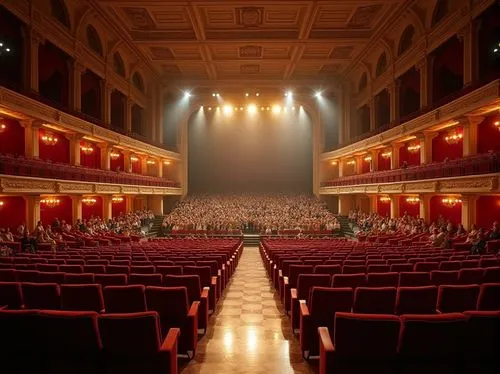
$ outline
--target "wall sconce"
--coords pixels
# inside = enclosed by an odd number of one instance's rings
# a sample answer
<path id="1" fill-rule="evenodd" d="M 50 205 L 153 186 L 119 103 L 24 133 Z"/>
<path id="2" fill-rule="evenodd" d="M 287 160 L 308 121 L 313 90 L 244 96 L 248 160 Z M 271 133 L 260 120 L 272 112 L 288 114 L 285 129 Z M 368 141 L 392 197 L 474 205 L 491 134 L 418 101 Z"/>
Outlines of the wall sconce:
<path id="1" fill-rule="evenodd" d="M 94 151 L 94 147 L 93 149 L 92 145 L 87 143 L 88 144 L 81 145 L 81 150 L 85 155 L 89 155 L 93 153 Z"/>
<path id="2" fill-rule="evenodd" d="M 45 205 L 48 207 L 52 208 L 57 206 L 60 204 L 60 200 L 57 198 L 45 198 L 41 200 L 40 203 Z"/>
<path id="3" fill-rule="evenodd" d="M 499 131 L 500 129 L 500 120 L 496 120 L 494 123 L 494 125 Z"/>
<path id="4" fill-rule="evenodd" d="M 116 196 L 112 198 L 112 203 L 122 203 L 124 200 L 125 199 L 121 196 Z"/>
<path id="5" fill-rule="evenodd" d="M 4 201 L 1 201 L 0 199 L 0 208 L 4 206 Z"/>
<path id="6" fill-rule="evenodd" d="M 420 151 L 421 147 L 421 145 L 416 143 L 412 143 L 414 144 L 410 144 L 407 148 L 408 152 L 412 153 L 416 153 Z"/>
<path id="7" fill-rule="evenodd" d="M 420 202 L 420 198 L 418 197 L 407 197 L 406 200 L 407 203 L 413 205 L 415 205 L 419 203 Z"/>
<path id="8" fill-rule="evenodd" d="M 446 197 L 448 198 L 443 198 L 442 201 L 443 205 L 447 206 L 447 207 L 451 208 L 457 205 L 462 203 L 462 200 L 458 198 L 450 197 Z"/>
<path id="9" fill-rule="evenodd" d="M 135 162 L 139 161 L 139 158 L 136 156 L 130 156 L 130 160 L 131 162 Z"/>
<path id="10" fill-rule="evenodd" d="M 58 138 L 53 134 L 49 132 L 46 132 L 41 138 L 42 142 L 46 145 L 54 146 L 55 145 L 58 143 Z"/>
<path id="11" fill-rule="evenodd" d="M 6 131 L 7 127 L 7 126 L 1 119 L 0 121 L 0 134 Z"/>
<path id="12" fill-rule="evenodd" d="M 462 140 L 464 134 L 460 133 L 455 132 L 457 131 L 453 131 L 449 133 L 448 134 L 445 138 L 445 141 L 449 144 L 456 144 Z"/>
<path id="13" fill-rule="evenodd" d="M 96 204 L 97 200 L 94 198 L 83 198 L 82 201 L 82 203 L 88 206 L 92 206 Z"/>
<path id="14" fill-rule="evenodd" d="M 386 151 L 382 153 L 381 152 L 381 157 L 384 159 L 388 159 L 392 157 L 392 151 Z"/>
<path id="15" fill-rule="evenodd" d="M 364 159 L 365 162 L 371 162 L 372 161 L 372 157 L 370 156 L 366 156 Z"/>
<path id="16" fill-rule="evenodd" d="M 116 159 L 120 158 L 121 155 L 122 154 L 116 151 L 111 151 L 110 154 L 110 159 L 114 160 L 118 160 Z"/>
<path id="17" fill-rule="evenodd" d="M 385 203 L 389 203 L 391 200 L 391 198 L 387 196 L 383 196 L 379 198 L 380 202 Z"/>

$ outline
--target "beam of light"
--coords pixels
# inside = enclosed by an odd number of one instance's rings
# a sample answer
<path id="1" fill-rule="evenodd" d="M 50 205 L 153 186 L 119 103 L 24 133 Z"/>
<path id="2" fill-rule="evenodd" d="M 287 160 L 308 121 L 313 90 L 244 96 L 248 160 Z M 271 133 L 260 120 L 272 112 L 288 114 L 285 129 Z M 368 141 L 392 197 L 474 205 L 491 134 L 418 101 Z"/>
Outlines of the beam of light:
<path id="1" fill-rule="evenodd" d="M 184 93 L 184 97 L 186 98 L 190 98 L 192 96 L 190 92 L 189 91 L 185 91 Z"/>
<path id="2" fill-rule="evenodd" d="M 320 91 L 316 91 L 314 95 L 315 97 L 319 99 L 320 98 L 322 97 L 322 92 Z"/>
<path id="3" fill-rule="evenodd" d="M 233 107 L 230 105 L 226 105 L 223 107 L 223 111 L 224 115 L 231 115 L 233 112 Z"/>
<path id="4" fill-rule="evenodd" d="M 281 106 L 277 105 L 273 105 L 272 109 L 272 113 L 275 114 L 279 114 L 281 111 Z"/>
<path id="5" fill-rule="evenodd" d="M 254 104 L 250 104 L 249 106 L 248 104 L 247 110 L 249 114 L 253 114 L 257 113 L 257 106 Z"/>

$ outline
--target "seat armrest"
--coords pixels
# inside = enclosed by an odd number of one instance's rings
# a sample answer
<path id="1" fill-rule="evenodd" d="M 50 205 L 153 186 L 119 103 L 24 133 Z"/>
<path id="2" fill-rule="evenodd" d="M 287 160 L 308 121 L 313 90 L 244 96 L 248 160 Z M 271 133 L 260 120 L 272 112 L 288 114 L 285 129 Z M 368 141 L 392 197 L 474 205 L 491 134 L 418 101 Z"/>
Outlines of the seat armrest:
<path id="1" fill-rule="evenodd" d="M 333 344 L 327 327 L 318 327 L 320 351 L 319 374 L 326 374 L 330 373 L 334 371 L 334 360 L 335 348 Z"/>
<path id="2" fill-rule="evenodd" d="M 200 303 L 199 301 L 194 301 L 191 306 L 188 313 L 188 317 L 192 318 L 197 317 Z"/>
<path id="3" fill-rule="evenodd" d="M 178 328 L 170 328 L 165 339 L 162 344 L 160 348 L 160 351 L 169 351 L 177 350 L 177 346 L 178 338 L 180 334 L 180 329 Z"/>
<path id="4" fill-rule="evenodd" d="M 295 288 L 291 288 L 290 291 L 291 295 L 291 299 L 294 300 L 296 300 L 298 296 L 297 295 L 297 289 Z"/>
<path id="5" fill-rule="evenodd" d="M 208 300 L 210 289 L 209 287 L 204 287 L 202 290 L 201 294 L 201 298 L 207 298 Z"/>
<path id="6" fill-rule="evenodd" d="M 334 350 L 334 346 L 331 340 L 331 338 L 327 327 L 318 327 L 318 331 L 320 342 L 323 348 L 326 352 L 333 352 Z"/>
<path id="7" fill-rule="evenodd" d="M 300 310 L 300 314 L 301 318 L 308 318 L 310 317 L 310 313 L 308 309 L 308 307 L 306 303 L 301 303 L 299 304 Z"/>
<path id="8" fill-rule="evenodd" d="M 290 285 L 289 284 L 289 279 L 286 275 L 284 278 L 283 276 L 283 281 L 286 286 Z"/>
<path id="9" fill-rule="evenodd" d="M 170 373 L 177 373 L 178 371 L 177 357 L 178 349 L 178 342 L 180 334 L 180 328 L 170 328 L 165 339 L 162 344 L 159 350 L 159 356 L 161 363 L 161 370 L 167 371 L 166 370 L 168 367 Z"/>

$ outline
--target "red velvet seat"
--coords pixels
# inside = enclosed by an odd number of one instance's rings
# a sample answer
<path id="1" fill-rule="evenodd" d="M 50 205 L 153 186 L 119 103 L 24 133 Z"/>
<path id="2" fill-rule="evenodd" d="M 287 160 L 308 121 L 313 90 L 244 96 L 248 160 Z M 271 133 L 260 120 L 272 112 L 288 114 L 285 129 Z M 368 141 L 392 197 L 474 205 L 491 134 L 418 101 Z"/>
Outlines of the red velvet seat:
<path id="1" fill-rule="evenodd" d="M 461 269 L 459 272 L 458 283 L 461 284 L 479 284 L 483 283 L 484 268 L 466 268 L 465 269 Z"/>
<path id="2" fill-rule="evenodd" d="M 57 374 L 78 373 L 76 374 L 98 373 L 101 369 L 100 365 L 101 353 L 102 348 L 97 325 L 97 312 L 40 311 L 40 326 L 44 336 L 43 343 L 40 347 L 43 351 L 44 357 L 46 358 L 47 372 Z"/>
<path id="3" fill-rule="evenodd" d="M 500 262 L 500 260 L 495 257 L 481 257 L 480 261 L 479 262 L 479 266 L 485 268 L 490 267 L 494 267 L 499 266 Z"/>
<path id="4" fill-rule="evenodd" d="M 405 374 L 410 373 L 456 373 L 460 372 L 461 366 L 461 358 L 464 352 L 464 341 L 466 330 L 466 325 L 467 319 L 463 314 L 457 313 L 449 313 L 451 314 L 431 315 L 409 315 L 401 316 L 401 326 L 399 346 L 400 364 L 400 372 Z"/>
<path id="5" fill-rule="evenodd" d="M 439 270 L 447 271 L 456 270 L 460 270 L 461 268 L 461 261 L 455 260 L 457 261 L 442 261 L 439 265 Z"/>
<path id="6" fill-rule="evenodd" d="M 177 374 L 177 346 L 180 333 L 179 329 L 170 329 L 163 339 L 162 337 L 158 314 L 154 312 L 144 312 L 140 313 L 118 314 L 101 315 L 98 319 L 98 324 L 104 352 L 106 352 L 106 373 L 127 374 L 143 373 L 148 374 Z"/>
<path id="7" fill-rule="evenodd" d="M 128 280 L 128 278 L 126 274 L 96 274 L 95 273 L 94 278 L 95 283 L 101 284 L 102 286 L 103 287 L 111 285 L 126 285 Z"/>
<path id="8" fill-rule="evenodd" d="M 399 282 L 399 274 L 396 272 L 389 272 L 385 273 L 367 273 L 367 287 L 397 287 Z"/>
<path id="9" fill-rule="evenodd" d="M 128 268 L 130 266 L 130 262 L 132 262 L 128 259 L 118 260 L 120 259 L 114 259 L 109 262 L 109 266 L 124 266 Z"/>
<path id="10" fill-rule="evenodd" d="M 320 374 L 337 373 L 395 373 L 397 369 L 396 361 L 400 328 L 400 319 L 396 316 L 379 314 L 375 315 L 338 312 L 335 316 L 335 331 L 333 344 L 330 337 L 332 336 L 326 327 L 319 327 L 320 351 Z"/>
<path id="11" fill-rule="evenodd" d="M 461 261 L 461 269 L 472 268 L 478 268 L 479 266 L 479 260 L 473 259 L 467 259 L 469 260 L 465 260 Z"/>
<path id="12" fill-rule="evenodd" d="M 39 271 L 33 270 L 16 270 L 16 277 L 18 282 L 38 282 L 39 275 Z"/>
<path id="13" fill-rule="evenodd" d="M 124 265 L 108 265 L 106 268 L 106 273 L 109 274 L 123 274 L 128 275 L 130 270 L 128 266 Z"/>
<path id="14" fill-rule="evenodd" d="M 410 263 L 397 263 L 399 264 L 394 264 L 390 265 L 390 272 L 412 272 L 413 270 L 414 265 Z"/>
<path id="15" fill-rule="evenodd" d="M 89 284 L 94 283 L 94 274 L 92 273 L 65 273 L 64 282 L 66 284 Z"/>
<path id="16" fill-rule="evenodd" d="M 331 276 L 342 273 L 342 266 L 340 265 L 328 265 L 324 264 L 326 265 L 319 265 L 315 266 L 314 271 L 315 274 L 327 274 Z"/>
<path id="17" fill-rule="evenodd" d="M 428 272 L 439 269 L 439 263 L 437 262 L 418 262 L 414 264 L 414 269 L 412 269 L 416 272 Z"/>
<path id="18" fill-rule="evenodd" d="M 211 272 L 210 267 L 206 266 L 183 266 L 183 275 L 198 275 L 200 280 L 201 287 L 204 288 L 208 287 L 210 289 L 209 298 L 209 309 L 214 311 L 218 300 L 217 294 L 218 292 L 217 278 L 211 276 Z"/>
<path id="19" fill-rule="evenodd" d="M 409 287 L 424 286 L 431 285 L 430 274 L 429 272 L 400 272 L 399 277 L 399 287 Z"/>
<path id="20" fill-rule="evenodd" d="M 81 266 L 85 265 L 85 261 L 86 260 L 82 259 L 71 258 L 66 260 L 66 265 L 81 265 Z"/>
<path id="21" fill-rule="evenodd" d="M 330 283 L 330 276 L 327 274 L 299 274 L 297 282 L 297 288 L 293 288 L 290 290 L 291 296 L 291 316 L 292 332 L 301 327 L 300 326 L 300 313 L 299 302 L 306 302 L 309 298 L 310 292 L 313 287 L 329 287 Z"/>
<path id="22" fill-rule="evenodd" d="M 106 266 L 109 264 L 109 260 L 101 258 L 102 259 L 88 259 L 86 262 L 87 265 L 101 265 Z"/>
<path id="23" fill-rule="evenodd" d="M 60 272 L 73 273 L 83 273 L 83 265 L 61 265 L 59 266 L 59 270 Z"/>
<path id="24" fill-rule="evenodd" d="M 0 282 L 15 282 L 17 279 L 16 274 L 16 270 L 12 269 L 0 269 Z"/>
<path id="25" fill-rule="evenodd" d="M 396 314 L 400 315 L 407 314 L 435 314 L 437 301 L 438 288 L 435 286 L 420 286 L 418 287 L 398 287 L 397 291 L 396 306 Z"/>
<path id="26" fill-rule="evenodd" d="M 396 287 L 379 287 L 375 288 L 365 287 L 357 287 L 354 293 L 353 313 L 380 314 L 394 314 L 395 308 L 397 291 Z"/>
<path id="27" fill-rule="evenodd" d="M 86 273 L 102 274 L 106 273 L 106 266 L 101 264 L 86 264 L 88 265 L 84 265 L 83 270 Z"/>
<path id="28" fill-rule="evenodd" d="M 141 285 L 129 285 L 125 286 L 108 286 L 104 287 L 103 292 L 104 302 L 106 313 L 128 313 L 145 312 L 147 309 L 145 295 L 145 286 Z"/>
<path id="29" fill-rule="evenodd" d="M 496 266 L 494 267 L 488 267 L 484 269 L 483 282 L 488 283 L 500 283 L 500 266 Z"/>
<path id="30" fill-rule="evenodd" d="M 55 283 L 60 284 L 64 283 L 65 273 L 63 272 L 40 272 L 38 278 L 38 282 L 43 283 Z"/>
<path id="31" fill-rule="evenodd" d="M 477 307 L 476 309 L 480 311 L 496 311 L 500 310 L 500 283 L 483 283 L 480 287 L 480 293 L 478 299 Z"/>
<path id="32" fill-rule="evenodd" d="M 289 269 L 289 273 L 287 277 L 284 277 L 283 285 L 284 285 L 283 289 L 281 290 L 283 293 L 280 297 L 284 305 L 285 311 L 287 313 L 291 310 L 291 297 L 290 290 L 297 287 L 297 280 L 300 274 L 311 274 L 315 271 L 313 265 L 291 265 Z"/>
<path id="33" fill-rule="evenodd" d="M 178 328 L 182 331 L 179 341 L 179 351 L 194 355 L 197 345 L 198 323 L 198 312 L 199 302 L 196 301 L 189 305 L 187 291 L 185 287 L 154 287 L 150 286 L 146 288 L 146 296 L 147 306 L 149 311 L 155 311 L 159 314 L 161 327 L 162 336 L 166 336 L 170 328 Z"/>
<path id="34" fill-rule="evenodd" d="M 340 288 L 343 287 L 350 287 L 354 289 L 357 287 L 362 287 L 366 285 L 366 278 L 365 274 L 337 274 L 332 277 L 332 287 Z"/>
<path id="35" fill-rule="evenodd" d="M 475 310 L 476 308 L 480 289 L 479 285 L 440 285 L 438 291 L 437 310 L 443 313 L 463 312 L 469 310 Z"/>
<path id="36" fill-rule="evenodd" d="M 435 271 L 431 271 L 431 283 L 437 286 L 442 285 L 453 285 L 458 284 L 459 271 L 451 271 L 433 270 Z"/>
<path id="37" fill-rule="evenodd" d="M 9 309 L 20 309 L 23 305 L 23 299 L 21 287 L 21 284 L 17 282 L 0 282 L 0 308 L 5 307 Z"/>
<path id="38" fill-rule="evenodd" d="M 314 355 L 318 353 L 318 339 L 317 332 L 318 327 L 324 326 L 328 328 L 331 335 L 334 335 L 334 319 L 336 312 L 350 312 L 352 307 L 354 293 L 352 288 L 341 288 L 313 287 L 307 304 L 300 304 L 300 348 L 304 355 Z"/>
<path id="39" fill-rule="evenodd" d="M 138 266 L 132 265 L 130 268 L 130 273 L 139 274 L 151 274 L 155 273 L 155 268 L 153 265 L 145 266 Z"/>
<path id="40" fill-rule="evenodd" d="M 154 274 L 136 273 L 138 274 L 131 273 L 129 276 L 128 280 L 128 284 L 132 285 L 137 284 L 148 286 L 162 286 L 163 284 L 163 278 L 162 274 Z"/>
<path id="41" fill-rule="evenodd" d="M 60 286 L 61 294 L 61 305 L 63 310 L 74 311 L 90 311 L 101 312 L 104 308 L 104 304 L 101 285 L 99 284 L 64 284 Z"/>
<path id="42" fill-rule="evenodd" d="M 155 267 L 155 272 L 158 273 L 162 274 L 163 276 L 170 275 L 181 275 L 183 274 L 183 270 L 182 266 L 176 266 L 174 265 L 162 266 L 159 265 Z"/>
<path id="43" fill-rule="evenodd" d="M 60 310 L 61 308 L 60 292 L 59 285 L 55 283 L 22 283 L 21 287 L 23 295 L 24 305 L 25 309 L 39 309 Z"/>
<path id="44" fill-rule="evenodd" d="M 42 264 L 37 264 L 37 270 L 41 272 L 58 272 L 59 266 L 56 264 L 49 264 L 46 263 Z"/>
<path id="45" fill-rule="evenodd" d="M 342 268 L 342 274 L 362 274 L 366 273 L 366 266 L 364 265 L 345 265 L 345 261 L 344 263 L 344 265 Z"/>
<path id="46" fill-rule="evenodd" d="M 388 265 L 376 264 L 374 265 L 368 265 L 367 268 L 367 272 L 370 273 L 386 273 L 390 271 L 390 266 Z"/>

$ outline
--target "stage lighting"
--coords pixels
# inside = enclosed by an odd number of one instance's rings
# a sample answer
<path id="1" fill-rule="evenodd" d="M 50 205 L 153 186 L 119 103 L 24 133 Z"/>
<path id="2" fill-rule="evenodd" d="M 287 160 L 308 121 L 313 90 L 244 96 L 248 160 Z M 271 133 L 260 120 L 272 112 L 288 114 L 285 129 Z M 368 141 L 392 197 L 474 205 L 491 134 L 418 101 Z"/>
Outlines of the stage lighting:
<path id="1" fill-rule="evenodd" d="M 217 92 L 216 97 L 220 97 L 220 94 L 218 93 Z"/>
<path id="2" fill-rule="evenodd" d="M 248 97 L 249 95 L 249 93 L 245 93 L 245 96 Z"/>
<path id="3" fill-rule="evenodd" d="M 257 112 L 257 108 L 256 105 L 252 104 L 248 105 L 247 109 L 248 113 L 253 114 L 255 114 Z"/>
<path id="4" fill-rule="evenodd" d="M 290 91 L 288 91 L 285 93 L 285 97 L 290 97 L 290 99 L 293 95 L 294 94 Z"/>
<path id="5" fill-rule="evenodd" d="M 233 110 L 233 107 L 229 105 L 225 105 L 223 108 L 223 113 L 226 115 L 228 115 L 232 114 Z"/>
<path id="6" fill-rule="evenodd" d="M 191 97 L 191 93 L 189 91 L 185 91 L 184 93 L 184 97 L 186 98 L 190 98 Z"/>
<path id="7" fill-rule="evenodd" d="M 266 111 L 270 111 L 271 108 L 268 106 L 266 107 Z"/>
<path id="8" fill-rule="evenodd" d="M 265 110 L 265 107 L 262 107 L 260 108 L 262 112 L 263 111 Z"/>
<path id="9" fill-rule="evenodd" d="M 258 97 L 259 95 L 260 97 L 260 93 L 257 92 L 255 95 Z"/>
<path id="10" fill-rule="evenodd" d="M 212 111 L 212 107 L 208 107 L 208 111 Z"/>
<path id="11" fill-rule="evenodd" d="M 274 105 L 272 108 L 273 115 L 274 114 L 279 114 L 281 111 L 281 106 L 277 105 Z"/>
<path id="12" fill-rule="evenodd" d="M 296 107 L 294 106 L 293 105 L 292 110 L 296 110 Z"/>
<path id="13" fill-rule="evenodd" d="M 216 95 L 216 93 L 212 93 L 212 97 L 215 97 Z"/>
<path id="14" fill-rule="evenodd" d="M 321 91 L 317 91 L 315 94 L 316 99 L 317 98 L 321 98 L 322 94 Z"/>

